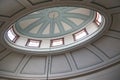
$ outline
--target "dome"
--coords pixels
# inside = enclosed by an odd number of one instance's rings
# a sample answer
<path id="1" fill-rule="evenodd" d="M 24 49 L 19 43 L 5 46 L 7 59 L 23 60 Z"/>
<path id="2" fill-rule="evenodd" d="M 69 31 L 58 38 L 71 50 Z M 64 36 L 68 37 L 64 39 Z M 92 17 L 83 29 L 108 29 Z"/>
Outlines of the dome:
<path id="1" fill-rule="evenodd" d="M 100 13 L 86 8 L 78 7 L 67 7 L 63 6 L 65 7 L 52 7 L 44 9 L 39 10 L 31 13 L 19 19 L 12 25 L 11 25 L 6 34 L 7 34 L 6 40 L 9 45 L 13 47 L 17 48 L 21 50 L 25 50 L 33 52 L 38 52 L 44 54 L 46 54 L 43 52 L 51 53 L 64 51 L 72 49 L 78 47 L 89 39 L 90 39 L 100 32 L 102 30 L 104 22 L 104 18 Z"/>
<path id="2" fill-rule="evenodd" d="M 15 23 L 15 28 L 17 32 L 28 37 L 37 38 L 52 38 L 60 36 L 64 36 L 65 35 L 73 32 L 79 29 L 81 29 L 85 27 L 86 25 L 87 24 L 91 22 L 91 21 L 94 17 L 94 11 L 84 8 L 76 7 L 52 7 L 54 8 L 41 9 L 43 10 L 36 11 L 32 13 L 27 15 L 16 22 Z"/>

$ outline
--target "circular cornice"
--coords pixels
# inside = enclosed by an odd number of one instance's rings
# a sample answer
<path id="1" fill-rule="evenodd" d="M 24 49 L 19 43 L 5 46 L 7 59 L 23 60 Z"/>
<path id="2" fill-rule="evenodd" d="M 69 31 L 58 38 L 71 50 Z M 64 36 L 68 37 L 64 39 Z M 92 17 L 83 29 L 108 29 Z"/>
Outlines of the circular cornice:
<path id="1" fill-rule="evenodd" d="M 13 24 L 16 24 L 11 27 L 13 27 L 13 31 L 11 32 L 15 32 L 17 33 L 15 37 L 15 40 L 17 37 L 17 42 L 16 40 L 14 41 L 9 40 L 8 37 L 10 38 L 12 36 L 6 36 L 10 34 L 11 33 L 8 33 L 11 30 L 9 29 L 7 30 L 9 31 L 5 33 L 5 39 L 7 43 L 11 46 L 20 50 L 24 50 L 29 52 L 35 54 L 35 53 L 44 54 L 44 55 L 50 53 L 50 54 L 57 53 L 65 52 L 76 48 L 81 46 L 81 44 L 82 44 L 94 37 L 104 28 L 105 21 L 104 17 L 99 14 L 99 13 L 85 8 L 73 7 L 52 7 L 54 8 L 50 8 L 37 11 L 30 14 L 22 18 Z M 51 39 L 52 40 L 54 40 L 56 37 L 60 37 L 61 39 L 61 34 L 63 39 L 62 41 L 64 44 L 57 46 L 52 47 L 51 44 L 53 44 L 53 41 L 51 43 Z M 37 42 L 38 42 L 39 46 L 35 47 L 31 46 L 33 47 L 26 46 L 32 41 L 36 41 L 36 37 L 38 38 Z M 84 32 L 84 36 L 82 37 L 77 40 L 75 39 L 76 37 L 75 35 L 78 33 L 82 36 L 81 32 Z M 101 21 L 98 25 L 95 19 L 99 19 L 95 16 L 101 16 L 101 17 L 102 23 Z M 54 33 L 54 31 L 58 31 L 59 30 L 61 32 L 57 33 Z M 56 26 L 59 29 L 57 30 L 55 29 Z M 38 39 L 39 40 L 41 41 L 39 43 Z M 55 20 L 52 19 L 55 18 Z M 57 12 L 60 11 L 62 12 Z M 57 26 L 54 25 L 56 24 Z M 18 35 L 19 37 L 16 36 Z M 39 36 L 40 38 L 37 37 Z M 37 22 L 36 20 L 37 18 Z M 76 23 L 75 21 L 76 19 Z M 32 34 L 31 32 L 32 30 Z M 39 18 L 41 19 L 38 19 Z M 70 19 L 72 20 L 69 20 Z M 62 25 L 59 25 L 60 24 Z M 38 33 L 35 33 L 36 32 Z M 42 34 L 39 34 L 40 33 Z M 32 35 L 33 34 L 35 35 Z M 26 37 L 23 37 L 24 36 Z M 32 38 L 29 38 L 30 37 Z M 42 44 L 44 45 L 41 45 Z"/>

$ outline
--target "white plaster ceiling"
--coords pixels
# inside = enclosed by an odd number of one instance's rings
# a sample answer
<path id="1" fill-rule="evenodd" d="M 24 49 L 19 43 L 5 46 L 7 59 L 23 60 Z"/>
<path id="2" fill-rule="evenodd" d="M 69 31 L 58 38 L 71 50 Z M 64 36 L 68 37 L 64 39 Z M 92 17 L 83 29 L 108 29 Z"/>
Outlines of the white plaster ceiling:
<path id="1" fill-rule="evenodd" d="M 55 79 L 57 80 L 62 78 L 62 80 L 111 80 L 118 80 L 120 79 L 118 73 L 119 75 L 119 65 L 110 71 L 112 69 L 109 67 L 119 64 L 120 58 L 120 22 L 119 24 L 120 18 L 120 1 L 118 0 L 73 0 L 23 0 L 0 0 L 0 77 L 22 79 L 43 80 L 41 79 L 47 80 L 47 78 L 50 79 Z M 8 47 L 8 46 L 4 41 L 4 31 L 14 22 L 18 19 L 28 14 L 41 8 L 43 8 L 53 6 L 62 6 L 64 5 L 68 5 L 68 6 L 72 5 L 76 5 L 77 6 L 82 5 L 85 7 L 100 11 L 101 14 L 105 14 L 110 18 L 106 18 L 107 23 L 106 23 L 105 27 L 108 28 L 106 32 L 102 34 L 95 40 L 89 44 L 84 45 L 84 47 L 82 47 L 76 50 L 69 51 L 55 55 L 32 55 L 24 54 L 27 52 L 22 52 L 16 51 L 12 48 Z M 116 75 L 112 75 L 112 71 L 116 73 Z M 102 74 L 106 74 L 104 76 L 100 75 Z M 100 71 L 102 70 L 103 72 Z M 112 78 L 109 77 L 111 76 Z"/>

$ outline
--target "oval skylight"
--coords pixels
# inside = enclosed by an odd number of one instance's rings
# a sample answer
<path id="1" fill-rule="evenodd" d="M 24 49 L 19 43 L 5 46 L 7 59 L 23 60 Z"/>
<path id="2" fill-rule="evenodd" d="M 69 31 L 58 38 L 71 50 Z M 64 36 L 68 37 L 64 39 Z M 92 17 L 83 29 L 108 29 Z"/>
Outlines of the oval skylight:
<path id="1" fill-rule="evenodd" d="M 96 35 L 103 29 L 104 23 L 105 22 L 104 18 L 100 13 L 89 9 L 78 7 L 52 7 L 54 8 L 49 8 L 40 10 L 27 15 L 18 20 L 12 25 L 9 28 L 6 32 L 5 37 L 6 42 L 11 46 L 18 49 L 23 50 L 29 51 L 42 53 L 44 52 L 48 53 L 65 51 L 78 46 L 82 43 L 92 38 Z"/>

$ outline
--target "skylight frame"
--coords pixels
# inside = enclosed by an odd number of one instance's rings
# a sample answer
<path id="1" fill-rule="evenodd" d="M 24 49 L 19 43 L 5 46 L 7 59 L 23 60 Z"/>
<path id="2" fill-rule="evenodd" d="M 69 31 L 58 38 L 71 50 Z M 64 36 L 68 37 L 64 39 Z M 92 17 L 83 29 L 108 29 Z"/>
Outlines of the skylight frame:
<path id="1" fill-rule="evenodd" d="M 14 31 L 13 25 L 12 27 L 10 27 L 7 33 L 8 38 L 14 43 L 18 40 L 19 36 L 20 35 L 16 35 L 18 34 Z M 15 38 L 11 39 L 13 38 L 9 38 L 13 36 Z M 10 31 L 10 36 L 9 34 Z"/>
<path id="2" fill-rule="evenodd" d="M 97 23 L 95 24 L 99 26 L 102 22 L 102 16 L 99 12 L 96 12 L 96 16 L 94 22 Z M 101 21 L 99 21 L 100 19 Z"/>
<path id="3" fill-rule="evenodd" d="M 100 25 L 99 26 L 94 22 L 96 17 L 97 12 L 95 11 L 92 17 L 91 18 L 90 22 L 87 22 L 86 25 L 78 29 L 77 29 L 74 31 L 73 32 L 62 35 L 51 37 L 46 38 L 42 37 L 30 37 L 30 36 L 26 34 L 24 35 L 23 33 L 23 35 L 19 33 L 19 30 L 18 32 L 16 28 L 17 24 L 16 23 L 12 24 L 7 30 L 8 31 L 8 30 L 13 24 L 13 28 L 17 34 L 18 35 L 20 36 L 18 40 L 14 43 L 7 37 L 9 36 L 6 36 L 6 34 L 7 32 L 6 32 L 4 36 L 7 43 L 12 47 L 19 48 L 17 49 L 28 51 L 35 52 L 35 55 L 37 51 L 39 55 L 40 54 L 44 54 L 51 53 L 59 52 L 72 49 L 73 48 L 76 46 L 76 47 L 80 45 L 81 47 L 84 43 L 84 42 L 86 43 L 87 41 L 85 40 L 90 40 L 94 39 L 94 36 L 96 36 L 96 34 L 102 30 L 104 26 L 103 26 L 105 22 L 105 19 L 103 15 L 102 16 L 102 21 Z M 84 36 L 77 39 L 75 37 L 75 33 L 79 33 L 79 32 L 83 33 Z M 32 40 L 33 38 L 34 39 L 33 41 L 39 40 L 41 40 L 43 41 L 39 43 L 38 41 L 36 41 L 38 42 L 34 44 L 37 46 L 32 46 L 31 47 L 30 42 L 32 42 Z M 55 30 L 58 31 L 60 31 L 56 28 L 59 28 L 60 30 L 59 26 L 60 28 L 60 25 L 55 25 Z M 57 45 L 52 43 L 54 43 L 54 40 L 58 40 L 58 44 Z M 59 42 L 59 40 L 57 39 L 62 38 L 64 39 Z M 30 33 L 39 35 L 40 34 L 29 32 Z M 50 28 L 45 29 L 48 30 L 50 30 Z M 32 31 L 37 30 L 37 28 L 35 29 Z M 42 32 L 41 32 L 40 35 L 44 33 Z M 31 39 L 31 40 L 27 41 L 29 40 L 27 39 Z M 99 11 L 98 13 L 100 14 Z M 84 31 L 82 32 L 80 31 Z M 91 38 L 93 38 L 91 39 L 90 38 Z"/>
<path id="4" fill-rule="evenodd" d="M 74 41 L 77 41 L 84 37 L 88 35 L 88 33 L 86 29 L 86 28 L 83 29 L 73 34 Z M 84 32 L 86 34 L 82 36 L 80 37 L 79 35 L 82 33 L 80 32 Z M 78 37 L 80 38 L 77 38 Z"/>
<path id="5" fill-rule="evenodd" d="M 30 47 L 40 47 L 42 40 L 30 39 L 28 39 L 25 46 Z M 35 45 L 35 43 L 36 41 L 38 45 Z M 32 42 L 32 43 L 31 44 L 31 42 Z"/>
<path id="6" fill-rule="evenodd" d="M 51 39 L 50 42 L 50 47 L 54 47 L 64 45 L 64 38 L 58 38 L 56 39 Z M 60 44 L 56 42 L 60 41 L 58 42 L 62 41 L 61 42 Z"/>

